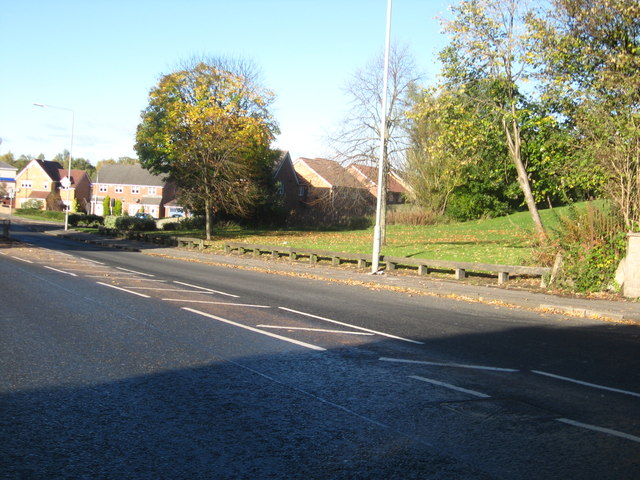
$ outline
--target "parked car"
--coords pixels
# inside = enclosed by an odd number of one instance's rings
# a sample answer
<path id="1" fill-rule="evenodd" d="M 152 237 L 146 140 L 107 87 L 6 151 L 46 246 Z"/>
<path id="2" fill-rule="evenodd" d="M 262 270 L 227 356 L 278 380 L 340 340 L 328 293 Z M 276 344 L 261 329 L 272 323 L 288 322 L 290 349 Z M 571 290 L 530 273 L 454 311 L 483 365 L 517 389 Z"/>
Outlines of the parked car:
<path id="1" fill-rule="evenodd" d="M 135 214 L 135 216 L 136 218 L 147 219 L 155 220 L 153 216 L 147 213 L 139 212 Z"/>

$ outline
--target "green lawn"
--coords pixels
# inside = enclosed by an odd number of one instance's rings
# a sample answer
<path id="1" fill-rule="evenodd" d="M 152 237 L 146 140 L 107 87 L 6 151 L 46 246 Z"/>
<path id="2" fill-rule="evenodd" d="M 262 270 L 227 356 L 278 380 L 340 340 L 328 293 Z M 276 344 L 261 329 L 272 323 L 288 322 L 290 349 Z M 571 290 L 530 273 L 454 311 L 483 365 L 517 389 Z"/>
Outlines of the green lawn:
<path id="1" fill-rule="evenodd" d="M 531 264 L 531 257 L 536 238 L 529 212 L 522 212 L 504 217 L 460 223 L 454 223 L 429 226 L 407 226 L 397 225 L 389 226 L 387 232 L 387 243 L 382 249 L 383 254 L 408 257 L 503 264 Z M 373 229 L 340 231 L 264 230 L 253 230 L 238 228 L 216 229 L 214 241 L 219 241 L 221 246 L 223 241 L 230 240 L 271 245 L 287 245 L 302 248 L 315 248 L 325 250 L 359 253 L 366 253 L 372 250 Z M 546 226 L 557 223 L 553 211 L 540 211 Z M 556 212 L 562 212 L 564 208 L 557 208 Z"/>
<path id="2" fill-rule="evenodd" d="M 392 225 L 387 228 L 387 243 L 382 249 L 382 254 L 420 258 L 516 265 L 530 264 L 536 240 L 532 221 L 528 212 L 521 212 L 504 217 L 460 223 L 452 223 L 427 226 L 414 226 Z M 373 229 L 332 231 L 316 231 L 285 229 L 274 230 L 240 227 L 215 228 L 213 240 L 216 244 L 217 249 L 222 250 L 222 242 L 231 240 L 270 245 L 286 245 L 301 248 L 313 248 L 340 252 L 367 253 L 372 251 Z M 540 212 L 546 227 L 554 226 L 557 221 L 556 215 L 566 212 L 567 206 L 551 210 L 544 210 Z M 161 231 L 160 234 L 203 237 L 203 232 L 189 231 L 167 232 Z"/>

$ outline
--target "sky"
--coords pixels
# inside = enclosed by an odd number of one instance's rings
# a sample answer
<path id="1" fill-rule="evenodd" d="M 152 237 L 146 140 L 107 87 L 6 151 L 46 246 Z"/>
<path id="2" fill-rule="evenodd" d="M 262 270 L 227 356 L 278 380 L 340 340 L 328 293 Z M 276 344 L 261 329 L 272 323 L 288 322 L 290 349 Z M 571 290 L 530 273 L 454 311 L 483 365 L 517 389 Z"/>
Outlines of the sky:
<path id="1" fill-rule="evenodd" d="M 223 56 L 253 61 L 261 73 L 262 84 L 277 95 L 271 110 L 281 129 L 273 146 L 290 152 L 293 159 L 300 157 L 325 157 L 331 154 L 327 139 L 340 125 L 349 98 L 343 89 L 351 77 L 383 52 L 388 0 L 0 0 L 0 154 L 44 156 L 47 160 L 71 147 L 73 158 L 82 157 L 94 163 L 102 159 L 136 156 L 133 146 L 141 112 L 148 105 L 148 94 L 163 75 L 178 69 L 180 64 L 196 56 Z M 406 46 L 414 56 L 425 85 L 435 82 L 438 68 L 436 54 L 447 43 L 437 18 L 446 16 L 450 0 L 394 0 L 391 29 L 392 42 Z M 36 103 L 58 108 L 36 107 Z"/>

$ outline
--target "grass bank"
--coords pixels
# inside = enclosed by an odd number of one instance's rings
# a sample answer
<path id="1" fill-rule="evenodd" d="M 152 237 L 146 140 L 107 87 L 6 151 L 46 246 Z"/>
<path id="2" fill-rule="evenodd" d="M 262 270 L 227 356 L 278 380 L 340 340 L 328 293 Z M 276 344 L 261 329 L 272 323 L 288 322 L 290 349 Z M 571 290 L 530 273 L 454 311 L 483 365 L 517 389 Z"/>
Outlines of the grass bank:
<path id="1" fill-rule="evenodd" d="M 531 264 L 532 252 L 536 245 L 536 238 L 532 221 L 528 212 L 520 212 L 509 216 L 459 223 L 452 223 L 427 226 L 415 226 L 393 225 L 387 228 L 387 242 L 382 250 L 382 254 L 419 258 L 520 265 Z M 213 240 L 219 242 L 221 248 L 223 242 L 229 240 L 272 245 L 287 245 L 295 247 L 357 253 L 369 252 L 372 248 L 373 229 L 332 231 L 278 230 L 262 230 L 237 227 L 215 228 Z M 556 225 L 556 214 L 561 214 L 565 208 L 557 208 L 553 210 L 540 211 L 546 226 Z"/>

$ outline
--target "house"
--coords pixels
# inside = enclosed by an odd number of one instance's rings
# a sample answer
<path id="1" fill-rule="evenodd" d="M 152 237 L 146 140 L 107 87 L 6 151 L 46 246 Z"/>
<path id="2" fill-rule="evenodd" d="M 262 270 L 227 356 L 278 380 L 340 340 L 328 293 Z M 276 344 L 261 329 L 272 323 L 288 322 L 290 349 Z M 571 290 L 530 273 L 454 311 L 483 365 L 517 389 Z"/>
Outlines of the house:
<path id="1" fill-rule="evenodd" d="M 397 173 L 392 170 L 387 175 L 387 204 L 400 204 L 405 202 L 410 193 L 410 188 Z M 377 191 L 378 177 L 379 173 L 378 168 L 361 164 L 351 164 L 347 169 L 357 180 L 368 188 L 372 195 L 377 198 Z"/>
<path id="2" fill-rule="evenodd" d="M 175 189 L 173 185 L 167 182 L 160 176 L 153 174 L 139 165 L 112 164 L 103 166 L 98 172 L 93 187 L 93 195 L 91 199 L 91 212 L 98 215 L 108 215 L 112 212 L 103 212 L 103 202 L 106 197 L 111 198 L 111 207 L 116 200 L 121 200 L 123 205 L 123 213 L 131 215 L 141 212 L 147 213 L 156 218 L 175 215 L 182 212 L 181 208 L 173 202 L 175 195 Z"/>
<path id="3" fill-rule="evenodd" d="M 18 169 L 4 162 L 0 162 L 0 201 L 5 204 L 5 199 L 8 205 L 9 200 L 15 191 L 16 173 Z"/>
<path id="4" fill-rule="evenodd" d="M 35 159 L 27 164 L 16 176 L 15 191 L 15 206 L 20 207 L 31 201 L 38 202 L 41 209 L 51 210 L 70 209 L 74 200 L 77 200 L 80 210 L 88 211 L 91 188 L 91 181 L 85 171 L 72 169 L 70 172 L 57 162 Z"/>
<path id="5" fill-rule="evenodd" d="M 345 168 L 337 162 L 331 160 L 320 158 L 311 159 L 307 158 L 298 158 L 293 164 L 297 175 L 306 189 L 306 195 L 304 201 L 305 205 L 315 210 L 323 217 L 330 220 L 339 220 L 343 218 L 369 214 L 374 210 L 375 198 L 365 186 L 361 183 Z"/>
<path id="6" fill-rule="evenodd" d="M 279 193 L 281 196 L 283 208 L 289 213 L 299 211 L 306 198 L 306 187 L 297 175 L 290 155 L 288 151 L 281 151 L 279 156 L 274 164 L 273 175 L 279 189 Z"/>

